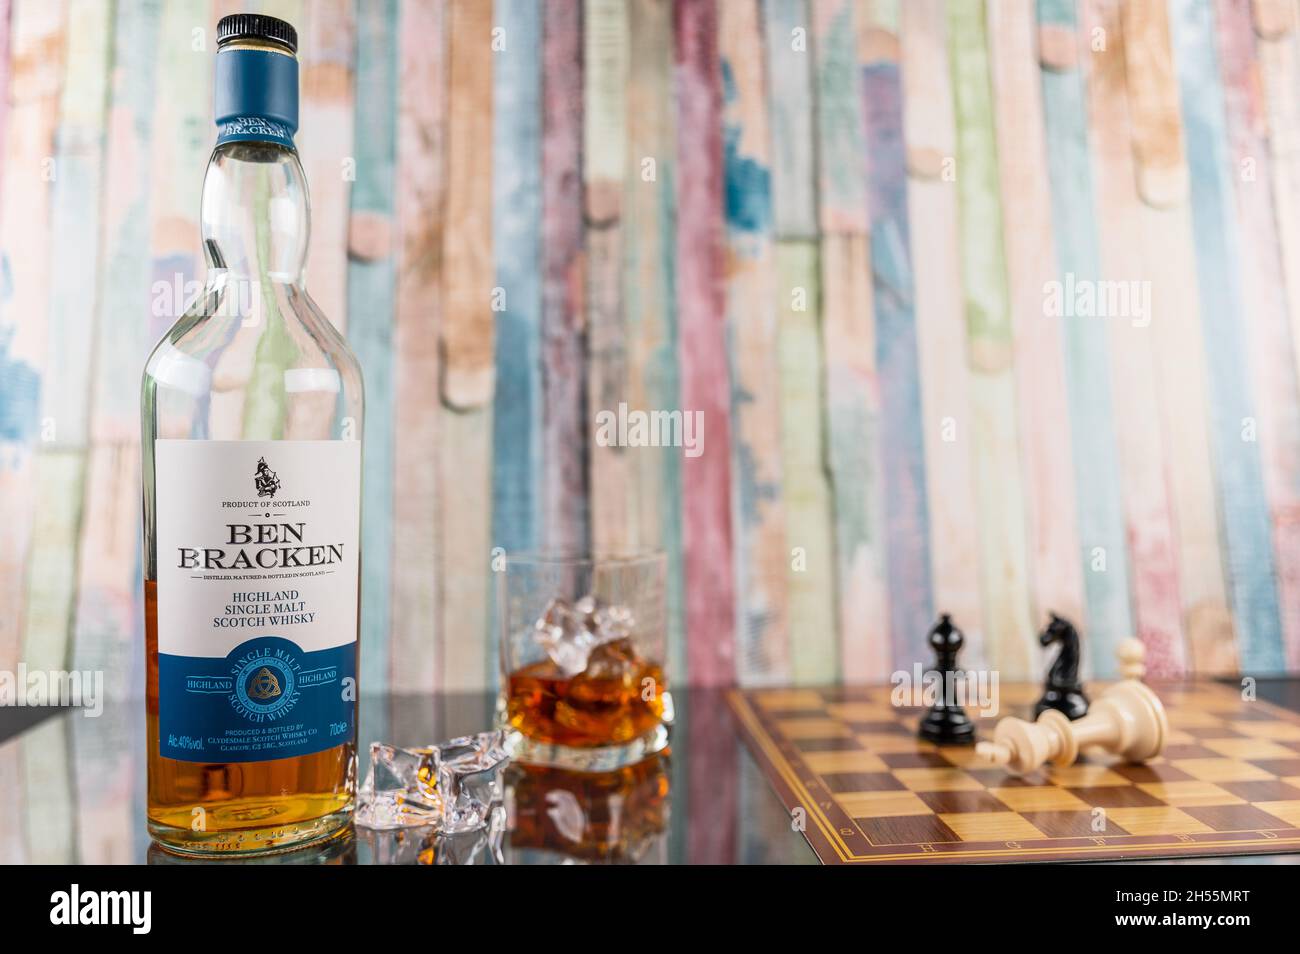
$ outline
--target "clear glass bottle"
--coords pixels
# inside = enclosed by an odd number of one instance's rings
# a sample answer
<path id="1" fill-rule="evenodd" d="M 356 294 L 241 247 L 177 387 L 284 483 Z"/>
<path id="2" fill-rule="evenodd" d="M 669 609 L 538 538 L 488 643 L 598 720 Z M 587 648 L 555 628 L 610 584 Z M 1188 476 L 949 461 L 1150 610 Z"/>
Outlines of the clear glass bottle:
<path id="1" fill-rule="evenodd" d="M 292 139 L 297 123 L 296 34 L 287 23 L 263 16 L 236 15 L 218 24 L 216 115 L 220 134 L 204 179 L 200 226 L 208 270 L 203 290 L 150 354 L 142 380 L 142 425 L 148 740 L 148 825 L 152 837 L 169 850 L 191 853 L 237 853 L 279 850 L 320 840 L 343 830 L 351 818 L 355 789 L 360 489 L 363 389 L 360 367 L 344 340 L 308 296 L 302 282 L 309 228 L 308 188 Z"/>

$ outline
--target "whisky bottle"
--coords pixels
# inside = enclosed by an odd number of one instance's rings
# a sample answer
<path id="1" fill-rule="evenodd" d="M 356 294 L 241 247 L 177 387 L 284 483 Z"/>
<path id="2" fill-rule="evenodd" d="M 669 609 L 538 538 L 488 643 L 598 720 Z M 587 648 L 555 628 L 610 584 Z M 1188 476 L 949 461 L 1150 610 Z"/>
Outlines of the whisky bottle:
<path id="1" fill-rule="evenodd" d="M 355 793 L 360 491 L 363 390 L 359 365 L 344 340 L 306 294 L 303 277 L 309 225 L 308 190 L 293 140 L 298 120 L 297 36 L 291 25 L 268 16 L 233 15 L 218 23 L 214 106 L 218 133 L 201 192 L 201 237 L 208 270 L 201 291 L 148 357 L 142 384 L 142 426 L 149 834 L 163 847 L 180 853 L 223 854 L 280 850 L 321 840 L 347 829 Z"/>

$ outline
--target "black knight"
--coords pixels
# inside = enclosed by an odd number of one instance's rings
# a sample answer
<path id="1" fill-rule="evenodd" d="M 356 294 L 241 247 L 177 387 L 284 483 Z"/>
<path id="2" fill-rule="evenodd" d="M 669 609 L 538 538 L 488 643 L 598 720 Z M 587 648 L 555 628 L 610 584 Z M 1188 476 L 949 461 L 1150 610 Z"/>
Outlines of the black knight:
<path id="1" fill-rule="evenodd" d="M 1067 620 L 1053 613 L 1049 623 L 1039 636 L 1040 644 L 1044 647 L 1059 643 L 1060 649 L 1048 673 L 1044 692 L 1034 707 L 1035 718 L 1048 708 L 1060 711 L 1072 721 L 1087 714 L 1089 703 L 1079 677 L 1080 653 L 1080 639 L 1077 629 Z"/>

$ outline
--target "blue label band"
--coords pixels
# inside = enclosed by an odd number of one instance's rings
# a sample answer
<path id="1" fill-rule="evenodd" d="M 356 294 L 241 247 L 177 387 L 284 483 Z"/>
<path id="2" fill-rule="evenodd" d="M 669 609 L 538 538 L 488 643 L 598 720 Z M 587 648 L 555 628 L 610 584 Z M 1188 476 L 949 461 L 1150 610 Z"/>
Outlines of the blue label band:
<path id="1" fill-rule="evenodd" d="M 159 750 L 162 757 L 191 762 L 254 762 L 313 754 L 351 741 L 355 731 L 355 643 L 305 653 L 295 642 L 278 637 L 259 637 L 240 644 L 225 658 L 193 657 L 159 653 Z"/>
<path id="2" fill-rule="evenodd" d="M 219 124 L 216 144 L 235 141 L 253 141 L 272 142 L 291 148 L 295 148 L 291 132 L 288 127 L 275 121 L 255 116 L 236 116 Z"/>
<path id="3" fill-rule="evenodd" d="M 217 144 L 232 141 L 270 141 L 292 148 L 294 135 L 298 127 L 298 63 L 295 57 L 272 51 L 256 49 L 226 49 L 217 53 L 214 87 L 214 117 L 219 131 Z"/>

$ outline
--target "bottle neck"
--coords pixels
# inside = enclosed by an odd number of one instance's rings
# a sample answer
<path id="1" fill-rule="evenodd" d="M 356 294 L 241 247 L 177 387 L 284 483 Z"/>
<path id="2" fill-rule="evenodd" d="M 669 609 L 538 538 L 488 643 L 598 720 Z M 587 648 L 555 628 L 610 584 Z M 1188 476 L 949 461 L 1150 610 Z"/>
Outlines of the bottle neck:
<path id="1" fill-rule="evenodd" d="M 216 146 L 208 166 L 203 185 L 200 225 L 208 267 L 248 281 L 301 284 L 309 236 L 309 206 L 305 176 L 295 150 L 275 143 L 255 141 L 229 141 Z"/>

